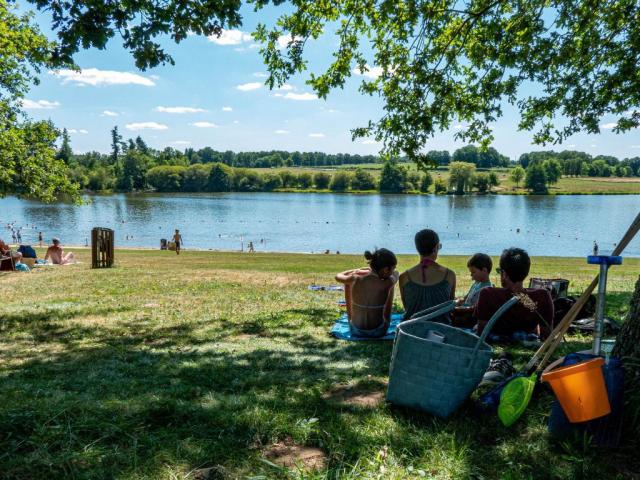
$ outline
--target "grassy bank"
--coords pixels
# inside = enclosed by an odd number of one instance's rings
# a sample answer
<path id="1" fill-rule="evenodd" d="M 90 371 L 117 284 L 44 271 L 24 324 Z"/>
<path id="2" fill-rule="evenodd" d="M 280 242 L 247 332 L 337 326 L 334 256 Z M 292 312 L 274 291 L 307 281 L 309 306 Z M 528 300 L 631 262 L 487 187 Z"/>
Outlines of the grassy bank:
<path id="1" fill-rule="evenodd" d="M 576 195 L 583 194 L 587 195 L 600 194 L 640 194 L 640 178 L 636 177 L 627 178 L 611 177 L 562 177 L 556 184 L 549 187 L 549 193 L 553 195 Z M 494 193 L 503 194 L 517 194 L 522 195 L 530 193 L 523 187 L 524 181 L 520 182 L 518 186 L 509 179 L 509 168 L 496 168 L 491 170 L 496 173 L 501 185 L 493 189 Z M 250 169 L 260 173 L 276 172 L 286 170 L 296 173 L 308 173 L 313 174 L 321 171 L 329 173 L 346 170 L 351 171 L 355 170 L 358 166 L 352 165 L 343 165 L 334 167 L 320 167 L 314 168 L 304 167 L 294 168 L 290 167 L 269 169 L 260 168 Z M 375 178 L 379 178 L 382 166 L 381 164 L 364 164 L 359 167 L 371 173 Z M 449 172 L 445 167 L 430 171 L 433 178 L 448 182 Z M 287 191 L 295 191 L 306 192 L 315 190 L 289 189 L 283 189 Z M 412 170 L 416 169 L 415 164 L 402 164 Z M 318 192 L 326 192 L 329 190 L 322 190 Z M 433 193 L 433 186 L 429 192 Z"/>
<path id="2" fill-rule="evenodd" d="M 167 251 L 118 251 L 116 269 L 90 270 L 87 250 L 79 252 L 83 264 L 43 269 L 31 274 L 0 274 L 0 399 L 0 478 L 66 478 L 196 478 L 197 469 L 221 465 L 229 478 L 524 478 L 629 478 L 640 471 L 634 425 L 628 424 L 626 445 L 617 452 L 600 453 L 583 442 L 553 442 L 545 430 L 552 395 L 544 391 L 536 397 L 522 420 L 508 430 L 494 416 L 478 417 L 466 406 L 447 421 L 389 406 L 380 401 L 387 375 L 391 345 L 373 342 L 347 343 L 330 339 L 328 329 L 338 314 L 339 293 L 308 291 L 309 283 L 331 283 L 335 271 L 363 264 L 354 256 L 188 252 L 178 257 Z M 597 269 L 580 259 L 535 258 L 532 276 L 569 278 L 574 292 L 588 284 Z M 625 264 L 610 271 L 608 314 L 618 318 L 623 314 L 640 267 L 639 259 L 625 259 Z M 326 464 L 317 473 L 306 473 L 274 467 L 274 447 L 285 444 L 318 449 Z M 443 262 L 459 273 L 459 294 L 470 286 L 463 257 L 444 257 Z M 571 337 L 566 349 L 579 349 L 588 344 L 589 338 Z M 529 358 L 530 350 L 513 349 L 519 364 Z M 408 267 L 415 258 L 402 256 L 400 268 Z M 359 392 L 356 401 L 347 392 Z"/>

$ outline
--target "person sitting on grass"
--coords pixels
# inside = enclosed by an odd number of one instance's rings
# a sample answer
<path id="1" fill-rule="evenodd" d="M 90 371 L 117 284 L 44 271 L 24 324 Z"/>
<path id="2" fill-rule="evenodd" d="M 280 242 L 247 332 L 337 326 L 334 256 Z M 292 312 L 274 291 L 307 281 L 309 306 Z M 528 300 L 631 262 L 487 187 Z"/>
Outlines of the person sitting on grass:
<path id="1" fill-rule="evenodd" d="M 531 261 L 529 256 L 525 250 L 518 248 L 505 249 L 500 258 L 500 268 L 495 270 L 500 275 L 501 287 L 485 287 L 480 290 L 474 316 L 477 320 L 477 332 L 479 336 L 494 313 L 513 296 L 519 296 L 521 300 L 505 312 L 492 328 L 491 335 L 516 340 L 522 335 L 525 341 L 533 341 L 532 337 L 540 336 L 546 338 L 553 326 L 554 307 L 550 293 L 545 289 L 534 289 L 524 288 L 523 284 L 530 271 Z"/>
<path id="2" fill-rule="evenodd" d="M 390 250 L 382 248 L 372 252 L 366 251 L 364 255 L 370 267 L 345 271 L 336 275 L 335 280 L 345 285 L 345 296 L 347 312 L 351 331 L 355 336 L 374 338 L 383 337 L 386 333 L 390 323 L 394 292 L 394 286 L 398 279 L 397 264 L 396 256 Z"/>
<path id="3" fill-rule="evenodd" d="M 492 287 L 489 276 L 492 269 L 492 261 L 490 256 L 482 253 L 476 253 L 467 261 L 467 267 L 473 282 L 467 294 L 463 297 L 456 299 L 456 307 L 452 313 L 452 325 L 461 328 L 472 328 L 476 323 L 475 319 L 473 315 L 481 288 Z"/>
<path id="4" fill-rule="evenodd" d="M 455 298 L 456 276 L 454 272 L 436 262 L 439 251 L 442 247 L 437 233 L 429 229 L 424 229 L 415 234 L 415 245 L 420 257 L 420 263 L 401 274 L 399 281 L 401 297 L 405 310 L 405 320 L 410 319 L 412 315 L 421 311 L 438 305 L 442 303 Z M 450 319 L 448 315 L 432 320 L 438 322 L 450 324 Z"/>
<path id="5" fill-rule="evenodd" d="M 60 242 L 59 238 L 52 238 L 52 245 L 48 247 L 47 251 L 45 255 L 44 260 L 46 261 L 50 260 L 52 264 L 61 265 L 66 265 L 74 263 L 75 258 L 72 252 L 65 253 L 62 248 Z"/>
<path id="6" fill-rule="evenodd" d="M 20 262 L 22 259 L 22 254 L 17 251 L 12 251 L 9 245 L 8 245 L 0 238 L 0 257 L 7 257 L 7 259 L 10 255 L 13 260 L 14 264 Z"/>
<path id="7" fill-rule="evenodd" d="M 468 260 L 467 265 L 472 280 L 474 281 L 465 297 L 457 298 L 457 305 L 465 307 L 474 307 L 478 300 L 480 290 L 486 287 L 494 287 L 490 280 L 490 275 L 492 268 L 492 260 L 489 255 L 481 253 L 476 253 Z"/>

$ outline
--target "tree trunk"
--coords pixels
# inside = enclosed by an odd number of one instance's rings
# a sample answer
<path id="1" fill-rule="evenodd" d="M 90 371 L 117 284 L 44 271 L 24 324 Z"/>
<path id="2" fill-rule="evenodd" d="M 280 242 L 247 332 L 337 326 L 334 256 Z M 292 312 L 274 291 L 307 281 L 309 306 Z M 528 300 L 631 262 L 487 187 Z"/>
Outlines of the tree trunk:
<path id="1" fill-rule="evenodd" d="M 630 309 L 627 318 L 618 334 L 616 344 L 612 354 L 622 359 L 626 357 L 633 359 L 635 363 L 640 360 L 640 275 L 635 286 L 635 290 L 630 303 Z"/>

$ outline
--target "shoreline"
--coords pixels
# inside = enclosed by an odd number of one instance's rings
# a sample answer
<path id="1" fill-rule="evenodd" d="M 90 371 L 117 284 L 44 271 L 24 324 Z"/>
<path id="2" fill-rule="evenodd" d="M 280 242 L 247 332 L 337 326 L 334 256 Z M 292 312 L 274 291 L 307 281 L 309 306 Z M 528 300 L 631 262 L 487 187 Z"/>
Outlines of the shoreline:
<path id="1" fill-rule="evenodd" d="M 640 181 L 632 183 L 638 183 L 638 192 L 559 192 L 539 193 L 521 192 L 495 191 L 484 193 L 472 192 L 461 195 L 453 193 L 413 192 L 381 192 L 372 190 L 358 191 L 340 191 L 305 189 L 281 189 L 270 191 L 259 191 L 251 192 L 239 191 L 217 192 L 184 192 L 180 191 L 174 192 L 146 191 L 125 192 L 115 191 L 98 192 L 86 191 L 81 192 L 81 196 L 97 196 L 106 197 L 114 195 L 142 195 L 173 196 L 182 194 L 204 196 L 210 195 L 233 194 L 323 194 L 352 195 L 409 196 L 462 197 L 482 197 L 502 195 L 507 196 L 539 196 L 544 197 L 567 196 L 640 196 Z"/>
<path id="2" fill-rule="evenodd" d="M 342 257 L 351 257 L 364 258 L 361 252 L 341 252 L 339 255 L 334 252 L 327 254 L 323 252 L 303 252 L 281 251 L 258 251 L 251 253 L 247 251 L 216 249 L 190 248 L 188 249 L 181 249 L 182 254 L 191 252 L 196 253 L 225 254 L 225 255 L 234 254 L 248 256 L 266 256 L 271 255 L 284 256 L 317 256 L 329 258 Z M 124 253 L 130 252 L 134 253 L 139 252 L 164 252 L 173 254 L 176 256 L 172 250 L 163 250 L 154 247 L 136 246 L 119 247 L 115 246 L 113 251 Z M 553 255 L 531 255 L 531 258 L 546 259 L 585 259 L 585 266 L 587 254 L 583 256 Z M 66 244 L 62 246 L 66 250 L 75 250 L 90 251 L 91 247 L 80 245 Z M 468 258 L 470 254 L 465 253 L 455 254 L 439 255 L 439 258 Z M 401 257 L 417 257 L 418 253 L 412 252 L 406 253 L 400 252 L 395 254 Z M 623 259 L 628 259 L 633 261 L 640 260 L 640 256 L 626 256 L 622 254 Z M 31 245 L 37 250 L 45 250 L 47 246 L 41 247 Z M 499 253 L 489 255 L 493 257 L 499 257 Z"/>

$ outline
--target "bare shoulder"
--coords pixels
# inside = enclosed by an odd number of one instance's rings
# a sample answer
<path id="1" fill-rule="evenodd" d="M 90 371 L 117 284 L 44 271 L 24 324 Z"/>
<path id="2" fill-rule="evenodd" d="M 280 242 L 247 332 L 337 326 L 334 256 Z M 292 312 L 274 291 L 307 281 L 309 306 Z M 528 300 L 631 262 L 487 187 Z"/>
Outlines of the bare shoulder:
<path id="1" fill-rule="evenodd" d="M 452 270 L 446 267 L 443 267 L 446 273 L 446 276 L 450 278 L 456 278 L 456 273 Z"/>

